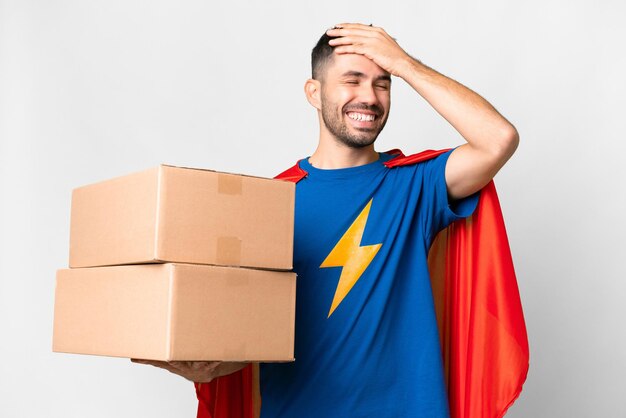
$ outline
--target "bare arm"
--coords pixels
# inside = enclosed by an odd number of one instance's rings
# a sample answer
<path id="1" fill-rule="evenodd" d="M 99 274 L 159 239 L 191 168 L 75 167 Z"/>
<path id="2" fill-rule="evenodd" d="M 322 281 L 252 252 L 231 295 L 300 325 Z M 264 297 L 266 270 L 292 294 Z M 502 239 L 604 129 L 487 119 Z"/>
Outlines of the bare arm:
<path id="1" fill-rule="evenodd" d="M 451 198 L 462 198 L 479 190 L 489 182 L 512 155 L 517 147 L 519 140 L 519 136 L 515 127 L 499 114 L 495 108 L 479 95 L 461 84 L 441 74 L 408 55 L 383 29 L 366 25 L 345 23 L 336 26 L 341 28 L 328 31 L 328 36 L 339 36 L 329 43 L 335 47 L 336 54 L 353 53 L 362 54 L 390 73 L 403 79 L 418 93 L 462 135 L 468 143 L 459 147 L 451 154 L 446 167 L 446 181 Z"/>
<path id="2" fill-rule="evenodd" d="M 468 143 L 459 147 L 451 154 L 446 167 L 446 181 L 451 198 L 461 198 L 476 192 L 488 183 L 512 155 L 517 147 L 519 139 L 517 131 L 494 107 L 479 95 L 468 88 L 411 58 L 406 63 L 400 76 L 406 81 L 444 117 L 463 137 Z"/>

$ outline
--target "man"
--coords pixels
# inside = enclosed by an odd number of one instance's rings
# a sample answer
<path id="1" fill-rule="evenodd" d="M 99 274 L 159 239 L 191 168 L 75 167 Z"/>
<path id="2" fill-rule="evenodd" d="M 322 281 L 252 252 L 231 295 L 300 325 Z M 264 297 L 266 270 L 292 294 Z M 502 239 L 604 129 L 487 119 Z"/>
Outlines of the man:
<path id="1" fill-rule="evenodd" d="M 516 129 L 478 94 L 433 70 L 407 54 L 381 27 L 344 23 L 325 32 L 312 52 L 312 78 L 305 83 L 306 98 L 318 111 L 320 131 L 318 147 L 310 157 L 299 162 L 298 169 L 307 174 L 297 185 L 294 266 L 298 274 L 295 363 L 260 365 L 262 417 L 445 417 L 449 415 L 436 320 L 427 267 L 427 252 L 437 232 L 454 221 L 470 215 L 476 206 L 477 192 L 487 184 L 515 151 L 519 140 Z M 395 156 L 376 152 L 373 145 L 389 116 L 391 75 L 401 78 L 436 109 L 468 142 L 429 161 L 389 170 L 384 164 Z M 178 362 L 166 363 L 150 362 L 196 382 L 205 382 L 240 369 L 245 365 L 230 363 Z"/>

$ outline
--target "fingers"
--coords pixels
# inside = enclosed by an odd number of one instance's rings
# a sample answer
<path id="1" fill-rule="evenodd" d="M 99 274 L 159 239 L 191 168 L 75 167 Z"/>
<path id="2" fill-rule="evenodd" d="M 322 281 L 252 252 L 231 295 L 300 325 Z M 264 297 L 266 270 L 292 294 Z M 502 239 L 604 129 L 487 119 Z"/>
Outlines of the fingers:
<path id="1" fill-rule="evenodd" d="M 208 361 L 168 361 L 168 365 L 182 373 L 187 374 L 195 374 L 199 372 L 204 373 L 210 373 L 214 371 L 219 367 L 222 362 L 216 361 L 206 362 Z"/>
<path id="2" fill-rule="evenodd" d="M 136 359 L 131 359 L 132 362 L 140 364 L 145 364 L 164 369 L 176 374 L 180 374 L 180 369 L 169 363 L 165 361 L 150 360 Z"/>
<path id="3" fill-rule="evenodd" d="M 230 364 L 219 361 L 164 361 L 137 359 L 131 359 L 132 362 L 141 364 L 145 364 L 164 369 L 172 373 L 183 377 L 190 381 L 199 382 L 208 382 L 222 374 L 216 372 L 222 364 Z"/>
<path id="4" fill-rule="evenodd" d="M 370 59 L 375 55 L 383 51 L 385 47 L 379 40 L 371 38 L 367 39 L 361 38 L 346 37 L 344 38 L 337 38 L 330 41 L 329 44 L 334 47 L 334 53 L 339 54 L 357 54 L 364 55 Z"/>
<path id="5" fill-rule="evenodd" d="M 334 47 L 334 51 L 336 54 L 355 53 L 363 53 L 363 49 L 366 45 L 361 40 L 348 37 L 342 38 L 337 38 L 330 41 L 329 44 Z"/>
<path id="6" fill-rule="evenodd" d="M 372 57 L 376 55 L 376 51 L 381 51 L 389 46 L 392 46 L 395 42 L 382 28 L 360 24 L 346 23 L 335 25 L 335 27 L 326 31 L 327 35 L 334 37 L 329 41 L 329 45 L 334 46 L 334 52 L 338 54 L 359 54 L 364 55 L 371 59 Z"/>
<path id="7" fill-rule="evenodd" d="M 326 33 L 330 36 L 340 36 L 355 35 L 369 37 L 377 37 L 382 36 L 390 38 L 384 29 L 375 26 L 365 25 L 357 23 L 343 23 L 335 25 L 332 29 L 328 29 Z"/>
<path id="8" fill-rule="evenodd" d="M 352 23 L 347 22 L 343 23 L 340 23 L 335 25 L 333 28 L 356 29 L 373 30 L 378 30 L 382 29 L 382 28 L 372 25 L 373 24 L 368 25 L 360 23 Z"/>
<path id="9" fill-rule="evenodd" d="M 329 29 L 326 33 L 331 37 L 335 37 L 330 41 L 334 41 L 348 37 L 354 37 L 373 38 L 380 35 L 378 33 L 364 30 L 360 29 Z"/>
<path id="10" fill-rule="evenodd" d="M 220 364 L 216 371 L 219 375 L 225 375 L 233 373 L 242 369 L 248 365 L 250 363 L 246 362 L 225 362 L 221 364 Z"/>
<path id="11" fill-rule="evenodd" d="M 329 45 L 334 46 L 347 45 L 349 44 L 362 43 L 366 40 L 363 38 L 366 38 L 373 39 L 369 37 L 347 36 L 343 36 L 343 37 L 334 38 L 329 41 Z"/>
<path id="12" fill-rule="evenodd" d="M 363 55 L 371 59 L 371 55 L 367 53 L 367 51 L 360 45 L 354 44 L 351 44 L 347 45 L 338 46 L 334 49 L 334 53 L 339 55 L 346 54 L 356 54 Z"/>

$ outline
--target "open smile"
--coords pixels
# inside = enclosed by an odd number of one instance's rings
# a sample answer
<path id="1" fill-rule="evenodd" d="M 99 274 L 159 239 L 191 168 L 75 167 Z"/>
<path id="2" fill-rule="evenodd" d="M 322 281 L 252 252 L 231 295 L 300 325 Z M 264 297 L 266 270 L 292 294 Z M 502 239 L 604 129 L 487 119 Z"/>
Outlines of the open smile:
<path id="1" fill-rule="evenodd" d="M 377 117 L 377 115 L 372 113 L 368 113 L 352 111 L 350 111 L 345 114 L 349 117 L 349 118 L 356 121 L 360 121 L 369 122 L 374 121 Z"/>
<path id="2" fill-rule="evenodd" d="M 374 129 L 380 116 L 374 112 L 368 111 L 347 111 L 345 114 L 350 120 L 352 126 L 357 129 L 364 129 L 369 130 Z"/>

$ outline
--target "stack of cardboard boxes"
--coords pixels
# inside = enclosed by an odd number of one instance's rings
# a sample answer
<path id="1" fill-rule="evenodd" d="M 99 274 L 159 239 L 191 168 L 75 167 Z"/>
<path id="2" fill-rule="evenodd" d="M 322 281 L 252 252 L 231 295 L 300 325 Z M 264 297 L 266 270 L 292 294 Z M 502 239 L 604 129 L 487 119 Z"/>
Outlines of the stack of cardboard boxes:
<path id="1" fill-rule="evenodd" d="M 293 359 L 296 277 L 292 271 L 295 186 L 289 182 L 203 170 L 162 165 L 156 168 L 75 189 L 72 196 L 69 269 L 58 270 L 55 300 L 53 351 L 159 360 L 288 361 Z"/>

